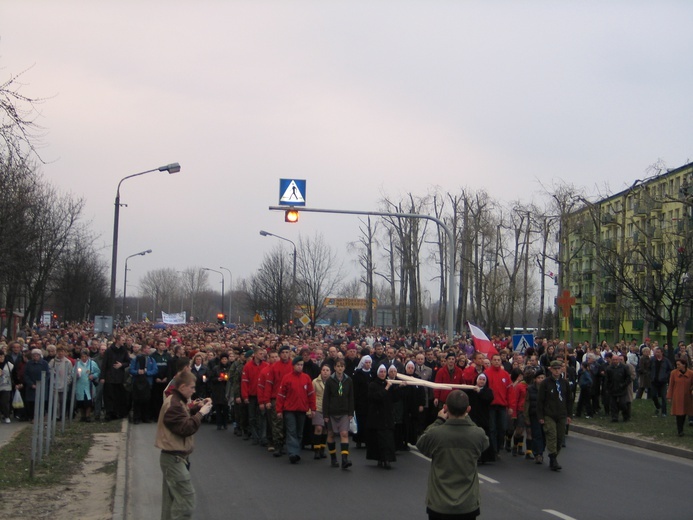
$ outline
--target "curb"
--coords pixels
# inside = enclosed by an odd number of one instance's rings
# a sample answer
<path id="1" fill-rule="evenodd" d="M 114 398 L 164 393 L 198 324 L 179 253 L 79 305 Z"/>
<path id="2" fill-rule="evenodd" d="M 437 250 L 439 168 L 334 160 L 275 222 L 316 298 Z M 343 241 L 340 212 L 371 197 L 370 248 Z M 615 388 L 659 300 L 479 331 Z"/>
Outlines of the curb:
<path id="1" fill-rule="evenodd" d="M 124 520 L 127 507 L 127 463 L 129 447 L 129 420 L 124 420 L 122 425 L 120 437 L 120 448 L 117 461 L 116 481 L 113 505 L 113 511 L 112 520 Z"/>
<path id="2" fill-rule="evenodd" d="M 588 436 L 607 440 L 628 445 L 646 449 L 665 454 L 693 460 L 693 451 L 685 449 L 661 444 L 651 441 L 644 440 L 631 437 L 625 435 L 617 434 L 589 427 L 575 425 L 574 423 L 570 425 L 570 431 Z"/>

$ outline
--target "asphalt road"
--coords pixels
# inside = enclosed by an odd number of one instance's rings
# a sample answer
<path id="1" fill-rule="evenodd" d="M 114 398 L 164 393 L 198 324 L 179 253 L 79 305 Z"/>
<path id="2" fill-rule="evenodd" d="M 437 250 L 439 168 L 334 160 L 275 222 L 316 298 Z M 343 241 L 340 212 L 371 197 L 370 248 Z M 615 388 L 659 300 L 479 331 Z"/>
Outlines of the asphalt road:
<path id="1" fill-rule="evenodd" d="M 349 470 L 330 468 L 328 460 L 314 461 L 311 452 L 306 451 L 299 465 L 290 465 L 286 456 L 277 459 L 261 448 L 210 425 L 204 425 L 197 434 L 191 469 L 198 500 L 196 518 L 212 520 L 234 518 L 259 519 L 315 519 L 346 520 L 380 518 L 426 519 L 424 501 L 429 462 L 414 450 L 399 454 L 393 470 L 386 472 L 365 459 L 365 450 L 352 449 L 353 467 Z M 689 516 L 691 505 L 689 490 L 693 473 L 693 461 L 572 434 L 559 459 L 564 469 L 559 474 L 549 471 L 546 463 L 542 466 L 506 454 L 499 463 L 480 467 L 482 495 L 481 518 L 525 520 L 561 518 L 567 520 L 630 520 Z M 131 425 L 128 476 L 128 519 L 160 516 L 161 477 L 158 466 L 158 452 L 153 446 L 155 425 Z"/>

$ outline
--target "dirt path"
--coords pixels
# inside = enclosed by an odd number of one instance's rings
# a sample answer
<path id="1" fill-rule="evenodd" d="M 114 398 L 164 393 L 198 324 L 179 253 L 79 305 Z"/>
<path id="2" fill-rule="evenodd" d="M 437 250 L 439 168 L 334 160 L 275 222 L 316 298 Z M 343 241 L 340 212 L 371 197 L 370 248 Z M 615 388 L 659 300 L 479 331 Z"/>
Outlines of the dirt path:
<path id="1" fill-rule="evenodd" d="M 27 488 L 12 490 L 12 494 L 4 493 L 2 504 L 3 517 L 22 520 L 50 518 L 54 520 L 72 520 L 77 517 L 92 520 L 111 520 L 118 451 L 122 435 L 118 433 L 105 433 L 103 434 L 94 434 L 94 442 L 79 472 L 68 482 L 42 488 Z"/>

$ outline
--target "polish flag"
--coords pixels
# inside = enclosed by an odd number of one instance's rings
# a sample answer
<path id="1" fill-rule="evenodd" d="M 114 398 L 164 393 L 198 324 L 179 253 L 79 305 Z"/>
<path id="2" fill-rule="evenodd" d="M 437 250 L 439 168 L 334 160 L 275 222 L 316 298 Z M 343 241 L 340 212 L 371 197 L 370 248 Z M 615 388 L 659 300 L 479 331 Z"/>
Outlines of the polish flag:
<path id="1" fill-rule="evenodd" d="M 489 357 L 498 353 L 497 349 L 493 345 L 491 341 L 482 330 L 478 327 L 468 322 L 467 321 L 472 337 L 473 337 L 475 350 L 481 352 L 485 354 Z"/>

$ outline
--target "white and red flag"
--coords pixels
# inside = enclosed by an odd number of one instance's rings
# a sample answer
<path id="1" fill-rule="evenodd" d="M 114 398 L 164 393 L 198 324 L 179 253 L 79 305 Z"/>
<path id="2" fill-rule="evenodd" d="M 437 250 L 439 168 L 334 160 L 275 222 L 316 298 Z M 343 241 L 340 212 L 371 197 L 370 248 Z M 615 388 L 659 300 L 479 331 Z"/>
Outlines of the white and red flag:
<path id="1" fill-rule="evenodd" d="M 483 330 L 476 326 L 468 322 L 467 322 L 472 336 L 474 341 L 474 347 L 476 351 L 484 353 L 488 358 L 498 353 L 497 349 L 493 345 L 490 339 L 486 335 Z"/>

